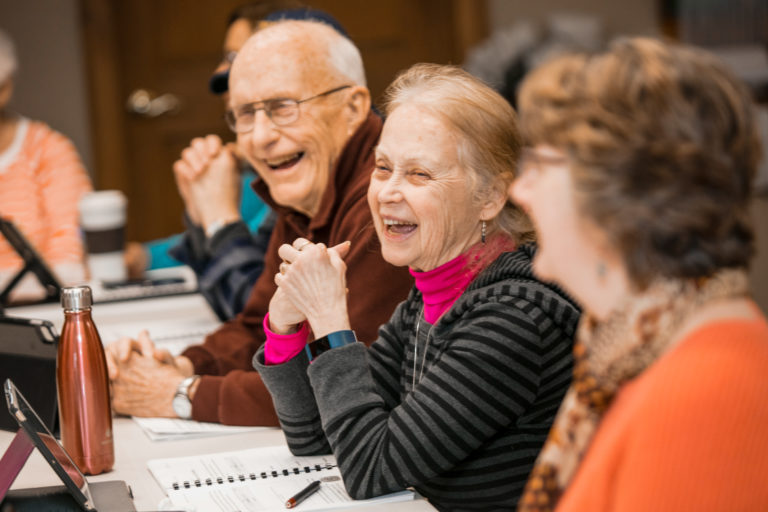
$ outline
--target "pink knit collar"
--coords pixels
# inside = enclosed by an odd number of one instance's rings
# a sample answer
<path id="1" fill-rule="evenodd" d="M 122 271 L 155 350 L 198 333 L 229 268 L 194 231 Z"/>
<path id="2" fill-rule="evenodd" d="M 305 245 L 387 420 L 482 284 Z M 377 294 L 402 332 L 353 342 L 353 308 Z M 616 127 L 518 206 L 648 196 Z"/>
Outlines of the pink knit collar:
<path id="1" fill-rule="evenodd" d="M 471 268 L 468 264 L 467 253 L 464 253 L 432 270 L 422 272 L 411 269 L 409 270 L 415 281 L 415 285 L 422 294 L 424 305 L 424 320 L 433 325 L 444 312 L 448 310 L 468 286 L 478 273 L 480 269 Z"/>

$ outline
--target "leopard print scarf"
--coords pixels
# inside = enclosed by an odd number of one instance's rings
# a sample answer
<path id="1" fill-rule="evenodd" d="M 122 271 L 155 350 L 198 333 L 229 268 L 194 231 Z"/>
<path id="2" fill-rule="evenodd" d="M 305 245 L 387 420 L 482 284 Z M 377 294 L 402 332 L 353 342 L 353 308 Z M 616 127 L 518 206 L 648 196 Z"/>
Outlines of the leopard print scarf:
<path id="1" fill-rule="evenodd" d="M 748 279 L 743 270 L 723 270 L 709 278 L 697 280 L 658 281 L 641 293 L 630 297 L 604 321 L 600 322 L 586 314 L 581 319 L 574 348 L 574 368 L 572 384 L 565 396 L 547 440 L 535 464 L 518 505 L 518 512 L 548 512 L 554 510 L 558 500 L 576 472 L 602 417 L 621 386 L 641 373 L 662 355 L 675 345 L 678 330 L 689 316 L 704 304 L 710 301 L 747 295 Z"/>

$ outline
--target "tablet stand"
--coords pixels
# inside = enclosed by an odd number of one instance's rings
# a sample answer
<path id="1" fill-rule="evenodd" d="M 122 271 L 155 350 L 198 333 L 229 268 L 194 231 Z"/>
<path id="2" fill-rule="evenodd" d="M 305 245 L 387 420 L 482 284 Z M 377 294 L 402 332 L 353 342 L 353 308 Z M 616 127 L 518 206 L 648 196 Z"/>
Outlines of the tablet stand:
<path id="1" fill-rule="evenodd" d="M 0 460 L 0 502 L 2 500 L 18 475 L 35 447 L 34 444 L 23 429 L 19 429 L 13 439 L 6 451 Z"/>
<path id="2" fill-rule="evenodd" d="M 60 293 L 60 286 L 56 283 L 47 283 L 39 271 L 35 261 L 28 261 L 25 265 L 13 278 L 0 294 L 0 305 L 7 305 L 9 296 L 15 286 L 24 276 L 27 272 L 32 271 L 37 277 L 40 282 L 43 286 L 46 292 L 46 296 L 43 302 L 58 302 Z"/>
<path id="3" fill-rule="evenodd" d="M 61 287 L 56 278 L 37 252 L 24 237 L 10 220 L 0 217 L 0 231 L 24 262 L 24 266 L 10 281 L 0 293 L 0 305 L 7 305 L 9 296 L 13 289 L 27 272 L 32 272 L 46 291 L 44 302 L 58 302 Z"/>

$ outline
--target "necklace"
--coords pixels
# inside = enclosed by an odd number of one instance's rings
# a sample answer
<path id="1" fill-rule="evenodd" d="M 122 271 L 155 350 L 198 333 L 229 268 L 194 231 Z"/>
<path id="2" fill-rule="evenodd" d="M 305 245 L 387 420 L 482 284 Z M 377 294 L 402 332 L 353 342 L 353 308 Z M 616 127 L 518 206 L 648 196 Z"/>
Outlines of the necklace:
<path id="1" fill-rule="evenodd" d="M 412 390 L 415 389 L 417 383 L 421 381 L 425 366 L 427 353 L 431 337 L 431 332 L 434 327 L 434 323 L 428 331 L 420 368 L 418 380 L 416 378 L 416 371 L 418 356 L 418 351 L 420 328 L 420 324 L 424 311 L 424 307 L 423 304 L 417 318 L 415 333 L 414 356 L 413 363 L 412 386 Z"/>

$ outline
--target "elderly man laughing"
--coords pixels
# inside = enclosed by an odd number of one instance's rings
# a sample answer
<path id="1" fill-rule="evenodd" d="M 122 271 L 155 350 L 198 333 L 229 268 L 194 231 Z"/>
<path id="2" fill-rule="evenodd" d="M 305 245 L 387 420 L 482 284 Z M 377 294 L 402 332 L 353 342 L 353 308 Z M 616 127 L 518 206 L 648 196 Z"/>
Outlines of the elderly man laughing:
<path id="1" fill-rule="evenodd" d="M 279 215 L 266 256 L 264 272 L 256 283 L 243 313 L 207 337 L 202 345 L 190 347 L 177 358 L 155 347 L 147 333 L 140 334 L 137 340 L 123 339 L 107 348 L 113 392 L 113 407 L 117 412 L 131 415 L 178 417 L 231 424 L 278 425 L 269 393 L 250 363 L 255 352 L 264 340 L 263 324 L 275 289 L 274 276 L 280 271 L 277 248 L 300 237 L 332 247 L 350 241 L 338 249 L 345 254 L 349 287 L 349 319 L 362 340 L 376 339 L 376 329 L 388 319 L 397 304 L 406 297 L 412 283 L 407 271 L 390 265 L 383 260 L 366 200 L 366 193 L 373 164 L 373 149 L 378 140 L 382 122 L 372 110 L 360 53 L 351 41 L 323 23 L 307 21 L 283 21 L 255 33 L 242 49 L 231 68 L 229 125 L 237 134 L 238 147 L 260 176 L 254 188 Z"/>

